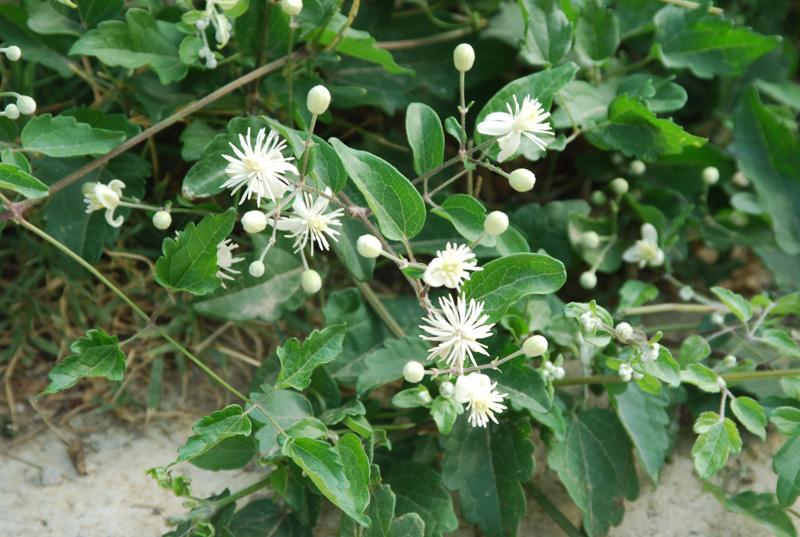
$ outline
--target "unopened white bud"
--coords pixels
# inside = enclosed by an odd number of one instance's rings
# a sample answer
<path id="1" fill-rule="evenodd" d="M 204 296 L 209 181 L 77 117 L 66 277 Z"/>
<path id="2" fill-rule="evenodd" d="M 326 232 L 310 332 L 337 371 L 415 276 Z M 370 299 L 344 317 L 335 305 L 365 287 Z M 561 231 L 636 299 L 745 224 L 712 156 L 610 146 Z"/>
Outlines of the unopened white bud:
<path id="1" fill-rule="evenodd" d="M 620 365 L 618 372 L 619 375 L 624 382 L 629 382 L 634 372 L 631 366 L 627 362 Z"/>
<path id="2" fill-rule="evenodd" d="M 452 382 L 446 381 L 439 384 L 439 391 L 441 396 L 445 398 L 449 398 L 453 396 L 455 388 Z"/>
<path id="3" fill-rule="evenodd" d="M 750 181 L 747 178 L 741 171 L 737 171 L 733 176 L 731 182 L 736 186 L 740 188 L 746 188 L 750 185 Z"/>
<path id="4" fill-rule="evenodd" d="M 36 101 L 32 97 L 22 95 L 17 98 L 17 105 L 21 113 L 27 115 L 31 115 L 36 111 L 37 105 Z"/>
<path id="5" fill-rule="evenodd" d="M 280 5 L 283 11 L 291 16 L 298 15 L 301 11 L 303 7 L 303 3 L 302 0 L 281 0 Z"/>
<path id="6" fill-rule="evenodd" d="M 618 177 L 610 181 L 610 189 L 618 195 L 621 196 L 627 192 L 629 188 L 628 182 L 624 178 Z"/>
<path id="7" fill-rule="evenodd" d="M 660 345 L 657 343 L 653 343 L 648 345 L 647 345 L 642 348 L 641 361 L 644 362 L 651 362 L 657 360 L 659 355 L 660 349 Z"/>
<path id="8" fill-rule="evenodd" d="M 249 266 L 248 270 L 250 275 L 257 278 L 263 276 L 265 270 L 265 266 L 263 262 L 257 260 L 252 262 Z"/>
<path id="9" fill-rule="evenodd" d="M 411 383 L 417 383 L 421 381 L 424 377 L 424 366 L 420 363 L 416 361 L 410 361 L 405 364 L 403 371 L 403 376 L 405 380 Z"/>
<path id="10" fill-rule="evenodd" d="M 632 175 L 638 176 L 642 175 L 646 171 L 646 167 L 645 163 L 640 160 L 635 160 L 630 163 L 630 171 Z"/>
<path id="11" fill-rule="evenodd" d="M 304 290 L 305 291 L 310 294 L 314 294 L 320 290 L 322 281 L 320 276 L 317 271 L 311 269 L 304 271 L 301 277 L 301 283 Z"/>
<path id="12" fill-rule="evenodd" d="M 557 380 L 563 379 L 565 375 L 565 371 L 562 367 L 558 366 L 553 369 L 553 377 Z"/>
<path id="13" fill-rule="evenodd" d="M 20 118 L 20 111 L 17 105 L 11 103 L 6 106 L 4 111 L 4 115 L 10 119 L 14 120 Z"/>
<path id="14" fill-rule="evenodd" d="M 331 100 L 331 96 L 329 91 L 324 85 L 317 85 L 310 90 L 307 96 L 307 108 L 312 114 L 319 115 L 324 114 L 326 110 L 327 110 Z"/>
<path id="15" fill-rule="evenodd" d="M 717 384 L 720 389 L 725 389 L 727 385 L 725 380 L 722 377 L 718 376 L 717 379 Z"/>
<path id="16" fill-rule="evenodd" d="M 473 47 L 467 43 L 462 43 L 455 48 L 454 53 L 454 63 L 457 70 L 461 72 L 469 71 L 473 66 L 475 58 L 475 53 Z"/>
<path id="17" fill-rule="evenodd" d="M 632 327 L 629 323 L 625 322 L 621 322 L 616 326 L 615 330 L 618 338 L 621 342 L 626 343 L 633 337 L 634 331 Z"/>
<path id="18" fill-rule="evenodd" d="M 737 227 L 745 227 L 749 222 L 749 218 L 747 214 L 741 212 L 735 211 L 730 216 L 731 223 Z"/>
<path id="19" fill-rule="evenodd" d="M 357 242 L 357 250 L 362 257 L 371 258 L 376 258 L 382 253 L 382 246 L 379 240 L 372 235 L 362 235 Z"/>
<path id="20" fill-rule="evenodd" d="M 209 53 L 206 57 L 206 67 L 209 69 L 215 69 L 217 65 L 217 60 L 213 53 L 209 52 Z"/>
<path id="21" fill-rule="evenodd" d="M 704 183 L 710 186 L 716 184 L 720 178 L 720 174 L 719 170 L 715 167 L 711 166 L 712 167 L 706 167 L 702 172 L 702 179 Z"/>
<path id="22" fill-rule="evenodd" d="M 587 271 L 582 273 L 579 280 L 580 285 L 585 289 L 590 290 L 595 288 L 597 284 L 597 278 L 595 273 L 591 271 Z"/>
<path id="23" fill-rule="evenodd" d="M 716 312 L 712 314 L 711 318 L 711 322 L 716 325 L 720 326 L 725 324 L 725 315 L 719 312 Z"/>
<path id="24" fill-rule="evenodd" d="M 691 301 L 694 296 L 694 293 L 691 287 L 687 286 L 680 287 L 679 294 L 680 298 L 685 302 Z"/>
<path id="25" fill-rule="evenodd" d="M 0 49 L 0 51 L 4 52 L 7 58 L 11 61 L 16 61 L 20 59 L 21 55 L 21 50 L 18 46 L 12 45 L 4 49 Z"/>
<path id="26" fill-rule="evenodd" d="M 526 169 L 516 169 L 510 173 L 509 180 L 510 187 L 519 192 L 525 192 L 529 191 L 534 187 L 536 179 L 534 173 Z"/>
<path id="27" fill-rule="evenodd" d="M 535 335 L 530 337 L 523 342 L 522 349 L 524 354 L 529 357 L 535 357 L 543 355 L 548 349 L 548 342 L 546 338 L 540 335 Z"/>
<path id="28" fill-rule="evenodd" d="M 262 212 L 257 210 L 253 210 L 245 213 L 241 219 L 241 223 L 245 231 L 252 234 L 261 232 L 267 227 L 267 220 L 266 215 Z"/>
<path id="29" fill-rule="evenodd" d="M 724 359 L 724 365 L 727 367 L 734 367 L 737 363 L 737 358 L 733 355 L 728 354 Z"/>
<path id="30" fill-rule="evenodd" d="M 202 19 L 197 20 L 195 24 L 197 30 L 202 31 L 206 30 L 209 24 L 208 20 L 204 18 L 200 18 Z"/>
<path id="31" fill-rule="evenodd" d="M 491 236 L 497 236 L 505 232 L 509 225 L 509 221 L 508 217 L 505 213 L 498 211 L 494 211 L 488 214 L 484 223 L 484 228 L 487 234 Z"/>
<path id="32" fill-rule="evenodd" d="M 607 201 L 606 193 L 600 190 L 595 190 L 597 191 L 592 192 L 590 199 L 591 203 L 596 206 L 600 206 L 605 205 Z"/>
<path id="33" fill-rule="evenodd" d="M 153 217 L 152 221 L 154 226 L 155 227 L 160 230 L 165 230 L 169 228 L 172 222 L 172 218 L 169 212 L 161 210 L 163 211 L 157 211 Z"/>
<path id="34" fill-rule="evenodd" d="M 587 248 L 594 249 L 598 247 L 600 243 L 600 238 L 597 232 L 593 231 L 587 231 L 581 235 L 581 241 Z"/>

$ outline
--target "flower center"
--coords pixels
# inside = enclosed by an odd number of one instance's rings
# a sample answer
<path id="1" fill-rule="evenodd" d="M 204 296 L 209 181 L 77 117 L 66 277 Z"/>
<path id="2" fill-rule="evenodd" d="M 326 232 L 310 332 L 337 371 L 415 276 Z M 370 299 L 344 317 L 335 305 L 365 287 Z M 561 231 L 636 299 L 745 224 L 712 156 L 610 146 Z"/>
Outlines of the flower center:
<path id="1" fill-rule="evenodd" d="M 245 158 L 243 162 L 245 168 L 250 172 L 259 172 L 263 170 L 258 160 L 251 158 Z"/>
<path id="2" fill-rule="evenodd" d="M 458 329 L 456 332 L 459 337 L 463 340 L 472 341 L 476 341 L 476 338 L 472 336 L 469 332 L 465 331 L 462 329 Z"/>
<path id="3" fill-rule="evenodd" d="M 640 249 L 641 258 L 647 261 L 655 261 L 658 257 L 659 248 L 657 244 L 647 241 L 642 241 Z"/>
<path id="4" fill-rule="evenodd" d="M 489 409 L 488 402 L 484 399 L 473 399 L 472 403 L 473 403 L 474 412 L 480 414 L 486 414 Z"/>
<path id="5" fill-rule="evenodd" d="M 313 230 L 319 232 L 324 231 L 327 227 L 327 219 L 319 217 L 312 217 L 308 219 L 308 227 Z"/>

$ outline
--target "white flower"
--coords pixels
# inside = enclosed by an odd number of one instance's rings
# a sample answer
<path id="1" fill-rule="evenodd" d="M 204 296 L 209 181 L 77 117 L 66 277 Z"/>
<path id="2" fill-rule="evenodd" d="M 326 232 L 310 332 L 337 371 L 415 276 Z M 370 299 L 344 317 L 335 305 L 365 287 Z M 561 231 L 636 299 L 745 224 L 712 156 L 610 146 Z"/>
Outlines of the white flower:
<path id="1" fill-rule="evenodd" d="M 258 210 L 253 210 L 245 213 L 242 218 L 241 221 L 242 226 L 246 232 L 252 234 L 259 233 L 265 229 L 267 225 L 267 221 L 266 214 Z"/>
<path id="2" fill-rule="evenodd" d="M 428 336 L 420 335 L 422 339 L 439 342 L 437 346 L 429 350 L 429 359 L 433 360 L 439 357 L 443 358 L 450 367 L 457 367 L 461 372 L 467 354 L 472 363 L 477 366 L 472 352 L 488 355 L 485 345 L 476 341 L 490 336 L 494 323 L 487 325 L 488 315 L 483 314 L 484 303 L 470 299 L 468 307 L 464 296 L 462 294 L 455 303 L 450 295 L 439 300 L 443 315 L 433 310 L 423 321 L 431 326 L 420 325 L 421 329 L 432 335 Z"/>
<path id="3" fill-rule="evenodd" d="M 664 260 L 664 252 L 658 247 L 658 235 L 654 226 L 648 223 L 644 223 L 641 228 L 642 239 L 636 241 L 634 245 L 627 249 L 623 254 L 623 260 L 629 263 L 638 263 L 640 268 L 644 268 L 648 264 L 652 266 L 659 266 L 663 264 Z"/>
<path id="4" fill-rule="evenodd" d="M 262 276 L 265 272 L 265 266 L 263 262 L 256 260 L 251 263 L 248 268 L 250 275 L 257 278 Z"/>
<path id="5" fill-rule="evenodd" d="M 629 382 L 631 379 L 634 372 L 631 366 L 627 362 L 620 365 L 618 373 L 624 382 Z"/>
<path id="6" fill-rule="evenodd" d="M 340 232 L 330 226 L 339 226 L 343 224 L 337 220 L 344 213 L 343 209 L 338 209 L 325 214 L 329 201 L 326 197 L 318 196 L 315 202 L 310 194 L 303 191 L 302 195 L 298 195 L 293 202 L 292 208 L 294 215 L 280 218 L 277 224 L 277 229 L 291 232 L 288 236 L 295 239 L 294 247 L 296 252 L 304 248 L 309 239 L 311 244 L 311 255 L 313 256 L 315 243 L 323 250 L 328 250 L 330 246 L 326 234 L 334 241 L 339 241 L 336 237 Z M 324 194 L 331 195 L 331 190 L 327 187 Z"/>
<path id="7" fill-rule="evenodd" d="M 219 270 L 215 275 L 222 279 L 233 280 L 235 279 L 224 271 L 226 271 L 232 274 L 240 274 L 240 272 L 231 268 L 232 265 L 245 259 L 240 257 L 234 258 L 232 255 L 231 251 L 239 246 L 231 242 L 231 239 L 226 239 L 217 245 L 217 263 Z M 226 288 L 225 282 L 222 282 L 222 287 Z"/>
<path id="8" fill-rule="evenodd" d="M 0 112 L 0 117 L 3 116 L 7 117 L 12 120 L 17 120 L 20 116 L 20 111 L 17 105 L 13 103 L 9 103 L 5 108 L 3 112 Z"/>
<path id="9" fill-rule="evenodd" d="M 286 158 L 282 155 L 281 151 L 286 148 L 286 142 L 280 139 L 276 131 L 272 129 L 267 137 L 265 127 L 258 132 L 255 146 L 251 146 L 251 132 L 248 127 L 247 136 L 239 135 L 241 150 L 231 143 L 230 145 L 238 159 L 227 155 L 222 155 L 229 163 L 225 171 L 230 178 L 223 184 L 221 188 L 233 188 L 232 194 L 246 185 L 240 204 L 251 197 L 255 193 L 259 206 L 262 196 L 274 201 L 281 197 L 289 188 L 289 184 L 284 176 L 287 172 L 298 173 L 296 167 L 290 162 L 294 157 Z"/>
<path id="10" fill-rule="evenodd" d="M 626 343 L 630 341 L 634 334 L 634 330 L 630 324 L 626 322 L 622 322 L 617 325 L 615 329 L 617 337 L 621 342 Z"/>
<path id="11" fill-rule="evenodd" d="M 477 264 L 474 253 L 465 245 L 457 245 L 447 243 L 445 251 L 437 251 L 437 257 L 430 262 L 424 273 L 423 278 L 426 283 L 432 287 L 439 287 L 443 285 L 452 289 L 459 288 L 463 281 L 471 279 L 468 271 L 477 271 L 482 270 Z"/>
<path id="12" fill-rule="evenodd" d="M 603 322 L 590 310 L 583 313 L 580 317 L 580 321 L 584 329 L 587 333 L 594 334 L 596 330 L 603 327 Z"/>
<path id="13" fill-rule="evenodd" d="M 501 394 L 495 391 L 496 383 L 492 383 L 488 376 L 480 373 L 472 373 L 466 376 L 458 377 L 455 388 L 455 400 L 460 403 L 467 403 L 467 410 L 471 411 L 467 421 L 473 426 L 487 427 L 489 419 L 498 424 L 495 413 L 501 413 L 507 407 L 499 403 L 509 394 Z"/>
<path id="14" fill-rule="evenodd" d="M 36 111 L 37 107 L 37 103 L 32 97 L 23 95 L 19 95 L 17 99 L 17 105 L 21 113 L 27 115 L 31 115 Z"/>
<path id="15" fill-rule="evenodd" d="M 660 347 L 659 343 L 654 343 L 645 346 L 641 348 L 641 362 L 650 362 L 654 361 L 658 358 Z"/>
<path id="16" fill-rule="evenodd" d="M 114 220 L 114 211 L 119 204 L 122 194 L 122 190 L 126 187 L 125 183 L 118 179 L 114 179 L 107 185 L 97 182 L 90 186 L 85 193 L 84 200 L 88 206 L 85 213 L 90 213 L 102 209 L 106 209 L 105 218 L 108 223 L 114 227 L 120 227 L 125 219 L 121 215 Z"/>
<path id="17" fill-rule="evenodd" d="M 596 287 L 597 283 L 597 278 L 596 274 L 592 271 L 586 271 L 581 274 L 579 281 L 580 285 L 585 289 L 590 290 Z"/>
<path id="18" fill-rule="evenodd" d="M 498 156 L 498 161 L 501 162 L 514 155 L 518 149 L 523 135 L 533 142 L 540 149 L 545 150 L 546 146 L 537 134 L 554 135 L 551 125 L 544 121 L 551 116 L 549 112 L 544 112 L 541 103 L 536 99 L 531 100 L 530 96 L 525 96 L 521 108 L 514 94 L 515 112 L 511 108 L 510 103 L 506 103 L 508 112 L 492 112 L 476 127 L 479 133 L 492 136 L 502 136 L 497 140 L 501 150 Z"/>

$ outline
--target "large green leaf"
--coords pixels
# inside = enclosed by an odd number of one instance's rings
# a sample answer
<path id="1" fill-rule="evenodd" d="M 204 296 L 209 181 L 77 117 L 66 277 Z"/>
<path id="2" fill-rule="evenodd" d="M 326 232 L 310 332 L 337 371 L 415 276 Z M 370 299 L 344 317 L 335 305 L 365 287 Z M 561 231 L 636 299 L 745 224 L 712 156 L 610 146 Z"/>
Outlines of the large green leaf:
<path id="1" fill-rule="evenodd" d="M 389 382 L 403 378 L 403 368 L 409 361 L 414 360 L 424 364 L 428 357 L 428 345 L 417 336 L 408 336 L 401 339 L 387 339 L 382 347 L 364 358 L 364 370 L 358 377 L 356 384 L 356 390 L 360 397 L 365 397 L 375 389 Z"/>
<path id="2" fill-rule="evenodd" d="M 83 22 L 89 27 L 94 27 L 101 21 L 114 19 L 124 9 L 124 0 L 77 0 L 78 11 Z"/>
<path id="3" fill-rule="evenodd" d="M 767 493 L 758 494 L 752 491 L 747 491 L 731 496 L 727 495 L 722 489 L 706 482 L 703 487 L 704 491 L 711 492 L 723 505 L 730 512 L 742 515 L 765 527 L 776 537 L 797 537 L 797 530 L 790 516 L 777 504 L 775 495 Z"/>
<path id="4" fill-rule="evenodd" d="M 88 124 L 79 122 L 75 117 L 62 115 L 54 117 L 50 114 L 42 114 L 29 121 L 23 129 L 21 135 L 22 144 L 25 149 L 55 157 L 67 157 L 83 155 L 101 155 L 107 153 L 124 141 L 126 137 L 124 132 L 117 130 L 110 130 L 103 128 L 95 128 Z"/>
<path id="5" fill-rule="evenodd" d="M 158 75 L 160 82 L 165 85 L 184 78 L 188 71 L 188 66 L 181 61 L 178 46 L 184 36 L 173 24 L 156 19 L 151 12 L 133 7 L 126 12 L 126 22 L 111 20 L 100 23 L 97 28 L 89 31 L 73 44 L 68 54 L 94 56 L 107 65 L 112 66 L 120 66 L 131 69 L 149 65 Z"/>
<path id="6" fill-rule="evenodd" d="M 718 16 L 708 16 L 700 18 L 703 10 L 689 10 L 682 7 L 668 6 L 655 15 L 656 35 L 653 51 L 666 67 L 676 69 L 688 68 L 699 78 L 711 78 L 715 75 L 735 75 L 742 74 L 746 66 L 780 44 L 780 38 L 762 36 L 747 28 L 734 28 L 732 21 Z"/>
<path id="7" fill-rule="evenodd" d="M 425 523 L 417 513 L 408 513 L 395 518 L 396 510 L 396 497 L 389 486 L 378 484 L 372 492 L 372 499 L 367 513 L 371 520 L 371 526 L 365 532 L 363 537 L 423 537 L 425 529 Z"/>
<path id="8" fill-rule="evenodd" d="M 428 465 L 410 460 L 394 463 L 383 478 L 383 481 L 389 485 L 396 496 L 396 505 L 395 512 L 400 514 L 415 513 L 419 515 L 424 522 L 424 537 L 433 537 L 437 535 L 450 533 L 458 529 L 458 520 L 454 509 L 452 497 L 442 485 L 442 477 Z"/>
<path id="9" fill-rule="evenodd" d="M 190 437 L 185 445 L 178 449 L 179 456 L 176 463 L 191 459 L 203 454 L 227 438 L 238 436 L 249 436 L 252 429 L 250 420 L 239 405 L 229 405 L 223 409 L 203 417 L 194 424 L 192 429 L 196 434 Z"/>
<path id="10" fill-rule="evenodd" d="M 770 413 L 769 420 L 773 422 L 780 433 L 786 435 L 800 435 L 800 409 L 788 406 L 781 406 L 776 408 Z"/>
<path id="11" fill-rule="evenodd" d="M 249 417 L 260 426 L 254 435 L 257 442 L 259 452 L 262 458 L 267 461 L 277 458 L 281 453 L 281 444 L 278 439 L 281 434 L 276 427 L 275 424 L 285 431 L 301 420 L 312 415 L 312 407 L 308 400 L 300 394 L 292 390 L 275 390 L 268 386 L 264 386 L 266 393 L 255 392 L 250 394 L 250 398 L 259 406 L 254 410 L 250 411 Z M 269 414 L 268 418 L 264 413 Z"/>
<path id="12" fill-rule="evenodd" d="M 536 254 L 513 254 L 487 263 L 481 271 L 473 273 L 470 280 L 461 287 L 467 298 L 484 302 L 484 312 L 489 315 L 489 322 L 498 322 L 508 308 L 529 294 L 548 294 L 559 290 L 566 280 L 564 265 L 559 261 L 546 255 Z"/>
<path id="13" fill-rule="evenodd" d="M 517 359 L 501 368 L 502 373 L 496 374 L 490 371 L 489 373 L 492 380 L 497 382 L 497 391 L 508 394 L 508 401 L 516 408 L 529 410 L 533 413 L 546 414 L 551 410 L 552 402 L 546 383 L 540 374 L 534 369 L 523 364 L 524 360 Z"/>
<path id="14" fill-rule="evenodd" d="M 520 6 L 526 21 L 525 34 L 520 44 L 520 53 L 527 62 L 533 65 L 542 65 L 549 66 L 557 63 L 569 50 L 572 44 L 572 26 L 564 13 L 560 8 L 560 0 L 520 0 Z"/>
<path id="15" fill-rule="evenodd" d="M 86 332 L 86 336 L 79 339 L 70 346 L 70 351 L 75 354 L 68 356 L 47 374 L 51 381 L 47 387 L 37 398 L 44 394 L 55 393 L 73 386 L 80 378 L 105 377 L 113 381 L 121 381 L 126 370 L 125 356 L 119 346 L 117 336 L 109 336 L 101 329 L 92 329 Z"/>
<path id="16" fill-rule="evenodd" d="M 800 251 L 800 145 L 795 134 L 775 115 L 762 104 L 754 88 L 743 95 L 734 113 L 736 152 L 741 170 L 752 182 L 761 200 L 762 206 L 768 207 L 772 218 L 772 225 L 778 245 L 786 254 L 797 255 Z"/>
<path id="17" fill-rule="evenodd" d="M 721 302 L 725 304 L 740 321 L 745 322 L 752 317 L 752 309 L 750 303 L 740 295 L 724 288 L 718 287 L 712 287 L 710 290 Z"/>
<path id="18" fill-rule="evenodd" d="M 413 237 L 421 231 L 425 221 L 425 205 L 421 196 L 414 186 L 398 171 L 391 164 L 368 152 L 351 149 L 336 138 L 332 138 L 331 143 L 344 164 L 349 176 L 364 197 L 377 218 L 381 231 L 386 238 L 392 240 L 403 240 Z"/>
<path id="19" fill-rule="evenodd" d="M 575 49 L 582 56 L 592 61 L 599 62 L 605 60 L 613 55 L 620 43 L 620 37 L 619 24 L 613 11 L 606 9 L 600 0 L 586 0 L 580 8 L 580 14 L 575 29 Z"/>
<path id="20" fill-rule="evenodd" d="M 251 502 L 235 513 L 230 524 L 230 532 L 220 535 L 235 535 L 235 537 L 311 537 L 312 533 L 310 529 L 302 526 L 295 514 L 288 514 L 271 499 L 260 499 Z"/>
<path id="21" fill-rule="evenodd" d="M 534 467 L 533 452 L 534 446 L 529 439 L 531 428 L 527 421 L 495 424 L 490 422 L 488 428 L 469 426 L 466 416 L 462 416 L 457 422 L 450 435 L 441 438 L 446 450 L 442 462 L 442 478 L 446 487 L 452 491 L 459 491 L 462 518 L 469 523 L 477 523 L 482 533 L 487 537 L 500 537 L 516 534 L 522 518 L 526 512 L 526 500 L 520 481 L 524 482 L 532 478 Z"/>
<path id="22" fill-rule="evenodd" d="M 657 486 L 660 472 L 663 466 L 670 447 L 670 442 L 667 430 L 670 420 L 666 410 L 669 403 L 669 396 L 664 392 L 657 394 L 648 394 L 636 384 L 630 382 L 625 389 L 625 385 L 607 385 L 607 389 L 619 419 L 629 436 L 636 450 L 637 457 L 641 466 L 652 480 L 654 487 Z"/>
<path id="23" fill-rule="evenodd" d="M 695 460 L 695 466 L 701 478 L 705 480 L 710 478 L 720 469 L 725 466 L 730 453 L 737 455 L 741 450 L 742 442 L 735 424 L 728 418 L 721 419 L 719 415 L 713 412 L 704 412 L 699 417 L 694 426 L 694 431 L 699 434 L 691 453 Z"/>
<path id="24" fill-rule="evenodd" d="M 800 494 L 800 436 L 793 436 L 788 438 L 782 447 L 776 454 L 773 460 L 773 470 L 778 476 L 776 491 L 777 498 L 781 506 L 786 507 L 793 505 Z"/>
<path id="25" fill-rule="evenodd" d="M 638 495 L 639 487 L 629 441 L 626 432 L 612 411 L 596 408 L 573 417 L 566 417 L 566 432 L 562 442 L 548 437 L 548 464 L 556 472 L 572 498 L 584 514 L 583 528 L 590 537 L 599 537 L 607 534 L 610 527 L 621 523 L 624 513 L 623 499 L 634 500 Z"/>
<path id="26" fill-rule="evenodd" d="M 413 155 L 415 172 L 420 175 L 437 167 L 442 164 L 444 156 L 444 133 L 441 121 L 435 111 L 430 107 L 422 103 L 412 103 L 408 108 L 406 114 L 406 133 Z"/>
<path id="27" fill-rule="evenodd" d="M 345 334 L 346 324 L 339 324 L 326 328 L 322 331 L 314 330 L 301 345 L 296 338 L 289 339 L 283 347 L 276 349 L 281 362 L 281 370 L 275 388 L 285 388 L 290 386 L 300 390 L 305 389 L 311 381 L 311 375 L 316 367 L 334 360 L 342 352 L 342 344 Z"/>
<path id="28" fill-rule="evenodd" d="M 47 196 L 48 192 L 48 186 L 16 166 L 11 164 L 0 164 L 0 188 L 10 189 L 21 194 L 27 198 L 37 199 Z"/>
<path id="29" fill-rule="evenodd" d="M 222 280 L 215 275 L 219 270 L 217 263 L 217 247 L 230 233 L 233 228 L 236 211 L 232 208 L 219 215 L 209 215 L 203 218 L 198 226 L 190 222 L 175 240 L 171 238 L 165 238 L 162 245 L 163 256 L 156 261 L 155 280 L 164 287 L 187 291 L 197 295 L 207 294 L 219 286 Z"/>
<path id="30" fill-rule="evenodd" d="M 731 408 L 734 414 L 742 425 L 750 432 L 760 437 L 762 441 L 766 441 L 766 430 L 767 420 L 763 408 L 754 399 L 744 396 L 738 396 L 731 403 Z"/>
<path id="31" fill-rule="evenodd" d="M 258 452 L 256 442 L 252 436 L 235 435 L 224 439 L 200 455 L 190 459 L 191 464 L 200 468 L 213 471 L 241 469 L 248 464 Z"/>

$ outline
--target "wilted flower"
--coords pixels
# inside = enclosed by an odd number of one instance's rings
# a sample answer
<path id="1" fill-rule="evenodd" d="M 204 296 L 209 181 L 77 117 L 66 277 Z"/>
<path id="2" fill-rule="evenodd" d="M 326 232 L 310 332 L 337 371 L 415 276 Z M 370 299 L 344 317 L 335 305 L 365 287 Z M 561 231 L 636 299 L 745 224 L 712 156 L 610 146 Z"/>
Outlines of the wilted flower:
<path id="1" fill-rule="evenodd" d="M 493 383 L 487 375 L 479 373 L 471 373 L 465 376 L 459 376 L 456 382 L 454 398 L 458 403 L 467 403 L 467 410 L 471 410 L 467 421 L 473 426 L 487 427 L 489 419 L 498 424 L 495 413 L 501 413 L 507 407 L 499 403 L 509 394 L 501 394 L 495 390 L 497 383 Z"/>
<path id="2" fill-rule="evenodd" d="M 295 239 L 294 247 L 296 252 L 302 250 L 310 239 L 312 257 L 314 253 L 314 242 L 318 245 L 320 249 L 329 250 L 329 244 L 326 234 L 334 241 L 339 241 L 336 237 L 340 232 L 330 226 L 342 226 L 338 220 L 343 214 L 343 209 L 337 209 L 326 214 L 324 211 L 328 208 L 329 200 L 321 195 L 314 201 L 311 195 L 304 192 L 302 195 L 298 195 L 293 202 L 292 209 L 294 214 L 280 219 L 276 226 L 280 230 L 292 232 L 287 236 Z M 325 193 L 331 196 L 331 190 L 327 187 Z"/>
<path id="3" fill-rule="evenodd" d="M 432 287 L 439 287 L 443 285 L 452 289 L 460 287 L 464 280 L 470 280 L 469 271 L 477 271 L 482 270 L 477 264 L 476 255 L 465 245 L 455 245 L 447 242 L 446 250 L 437 252 L 437 256 L 429 264 L 424 273 L 423 278 L 426 283 Z"/>
<path id="4" fill-rule="evenodd" d="M 541 103 L 536 99 L 531 99 L 530 96 L 525 96 L 521 108 L 514 94 L 515 111 L 511 109 L 510 103 L 506 103 L 508 112 L 495 112 L 488 114 L 484 120 L 477 126 L 477 131 L 482 134 L 501 137 L 497 140 L 501 150 L 498 156 L 498 161 L 502 162 L 516 153 L 519 147 L 522 134 L 540 148 L 545 151 L 546 145 L 537 135 L 542 134 L 553 135 L 552 126 L 544 121 L 551 116 L 549 112 L 544 112 Z"/>
<path id="5" fill-rule="evenodd" d="M 227 272 L 233 274 L 240 274 L 240 271 L 231 268 L 233 264 L 243 261 L 245 259 L 241 257 L 234 258 L 231 251 L 239 246 L 232 243 L 231 239 L 226 239 L 217 245 L 217 263 L 219 270 L 215 275 L 221 279 L 234 280 L 234 278 L 226 273 Z M 223 280 L 222 287 L 227 288 Z"/>
<path id="6" fill-rule="evenodd" d="M 483 313 L 484 303 L 470 299 L 468 306 L 463 294 L 454 302 L 451 296 L 438 299 L 443 315 L 433 310 L 424 320 L 429 326 L 420 324 L 420 328 L 432 336 L 420 335 L 422 339 L 439 342 L 437 346 L 429 350 L 431 361 L 437 357 L 443 358 L 450 367 L 457 367 L 461 372 L 467 354 L 473 364 L 477 365 L 473 355 L 474 351 L 488 356 L 486 346 L 476 340 L 489 337 L 494 323 L 486 324 L 489 316 Z"/>

